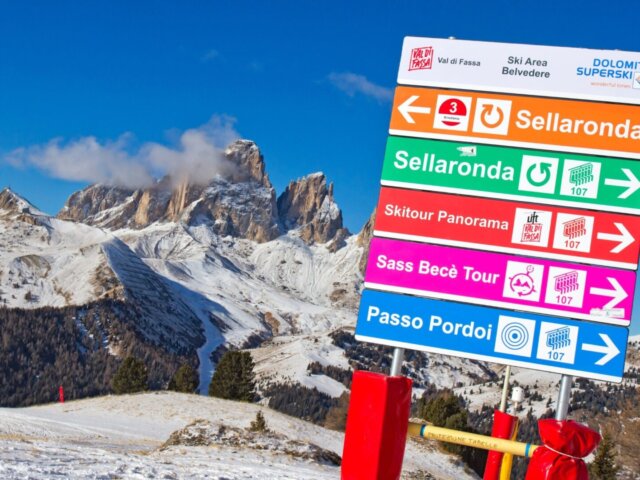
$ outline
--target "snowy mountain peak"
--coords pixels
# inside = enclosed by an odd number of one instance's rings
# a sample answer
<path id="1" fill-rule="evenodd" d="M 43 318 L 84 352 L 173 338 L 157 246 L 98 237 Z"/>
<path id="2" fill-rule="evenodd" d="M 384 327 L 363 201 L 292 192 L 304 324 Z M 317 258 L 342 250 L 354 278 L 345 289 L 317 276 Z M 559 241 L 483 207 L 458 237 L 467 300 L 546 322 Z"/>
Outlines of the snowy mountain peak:
<path id="1" fill-rule="evenodd" d="M 5 215 L 8 214 L 28 214 L 44 216 L 47 216 L 28 201 L 7 187 L 5 187 L 0 193 L 0 210 L 4 210 Z"/>
<path id="2" fill-rule="evenodd" d="M 335 244 L 342 242 L 350 234 L 343 226 L 342 213 L 334 199 L 332 182 L 327 186 L 327 178 L 322 172 L 317 172 L 291 182 L 280 196 L 277 203 L 280 220 L 286 230 L 299 228 L 301 238 L 307 243 L 325 243 L 331 241 Z"/>
<path id="3" fill-rule="evenodd" d="M 225 177 L 219 175 L 205 185 L 194 184 L 188 178 L 180 179 L 166 176 L 148 188 L 133 190 L 115 186 L 93 185 L 73 194 L 59 214 L 58 218 L 106 228 L 113 231 L 125 228 L 142 229 L 157 222 L 180 222 L 188 225 L 207 224 L 215 233 L 264 242 L 280 236 L 275 201 L 275 192 L 266 173 L 263 157 L 255 143 L 247 140 L 240 140 L 231 144 L 225 151 L 226 162 Z"/>
<path id="4" fill-rule="evenodd" d="M 228 146 L 225 152 L 226 157 L 236 168 L 231 177 L 231 181 L 238 183 L 239 182 L 254 181 L 266 188 L 272 188 L 272 185 L 267 174 L 264 159 L 258 147 L 253 141 L 247 140 L 237 140 Z"/>
<path id="5" fill-rule="evenodd" d="M 333 197 L 333 184 L 327 184 L 326 176 L 320 171 L 291 182 L 277 201 L 275 191 L 266 172 L 265 161 L 257 145 L 251 140 L 236 140 L 225 149 L 225 176 L 218 175 L 205 185 L 195 184 L 187 178 L 181 180 L 167 176 L 148 188 L 133 190 L 116 186 L 92 185 L 72 195 L 58 215 L 59 219 L 70 220 L 115 231 L 124 228 L 143 229 L 157 222 L 177 222 L 188 226 L 207 225 L 214 234 L 247 239 L 259 242 L 268 242 L 294 229 L 308 246 L 314 243 L 325 244 L 332 252 L 342 248 L 349 233 L 343 226 L 342 213 Z"/>

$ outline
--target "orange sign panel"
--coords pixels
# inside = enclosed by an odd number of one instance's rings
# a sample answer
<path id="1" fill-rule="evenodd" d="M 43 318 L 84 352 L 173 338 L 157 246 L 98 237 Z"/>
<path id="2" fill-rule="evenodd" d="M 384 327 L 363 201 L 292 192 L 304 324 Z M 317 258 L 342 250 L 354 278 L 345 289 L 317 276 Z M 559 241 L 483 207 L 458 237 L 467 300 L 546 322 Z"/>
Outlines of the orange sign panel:
<path id="1" fill-rule="evenodd" d="M 465 139 L 485 143 L 547 148 L 584 153 L 610 154 L 620 157 L 640 159 L 640 106 L 582 101 L 424 88 L 398 87 L 395 94 L 390 130 L 390 134 L 427 138 L 460 140 Z"/>

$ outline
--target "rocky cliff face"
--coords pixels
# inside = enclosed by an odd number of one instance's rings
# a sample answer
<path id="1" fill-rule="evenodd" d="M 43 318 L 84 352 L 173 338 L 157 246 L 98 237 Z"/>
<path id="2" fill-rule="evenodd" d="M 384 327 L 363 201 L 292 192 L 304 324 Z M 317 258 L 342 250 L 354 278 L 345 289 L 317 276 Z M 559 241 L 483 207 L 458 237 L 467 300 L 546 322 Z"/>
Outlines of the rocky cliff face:
<path id="1" fill-rule="evenodd" d="M 362 274 L 364 276 L 366 269 L 367 262 L 369 251 L 370 243 L 373 236 L 375 220 L 376 211 L 375 208 L 370 217 L 357 237 L 357 244 L 365 249 L 364 250 L 359 263 L 359 270 Z"/>
<path id="2" fill-rule="evenodd" d="M 258 147 L 254 142 L 246 140 L 238 140 L 230 145 L 225 152 L 227 158 L 233 167 L 230 177 L 230 181 L 235 183 L 248 182 L 254 181 L 266 188 L 272 188 L 272 185 L 266 173 L 266 169 L 264 159 Z"/>
<path id="3" fill-rule="evenodd" d="M 27 201 L 8 188 L 4 188 L 0 193 L 0 209 L 5 215 L 14 214 L 20 214 L 41 213 Z"/>
<path id="4" fill-rule="evenodd" d="M 134 216 L 140 196 L 140 191 L 134 191 L 118 187 L 95 184 L 88 187 L 71 195 L 67 201 L 65 207 L 58 213 L 57 217 L 63 220 L 68 220 L 108 228 L 118 229 L 127 226 L 128 220 Z M 120 207 L 117 215 L 110 210 Z"/>
<path id="5" fill-rule="evenodd" d="M 8 188 L 4 188 L 0 194 L 0 210 L 4 210 L 8 212 L 11 211 L 15 212 L 19 207 L 19 200 L 17 196 Z"/>
<path id="6" fill-rule="evenodd" d="M 229 164 L 229 174 L 227 178 L 217 177 L 204 186 L 186 180 L 179 182 L 168 176 L 151 187 L 134 191 L 113 186 L 93 185 L 72 195 L 57 218 L 64 219 L 115 230 L 122 228 L 142 229 L 156 222 L 185 222 L 190 225 L 208 223 L 216 233 L 250 239 L 259 242 L 269 241 L 280 235 L 277 212 L 275 191 L 265 171 L 264 160 L 257 146 L 251 141 L 239 140 L 228 147 L 225 153 Z"/>
<path id="7" fill-rule="evenodd" d="M 320 243 L 335 251 L 343 246 L 349 233 L 343 226 L 342 214 L 333 197 L 333 184 L 327 185 L 326 177 L 320 172 L 291 182 L 277 201 L 275 191 L 267 174 L 263 156 L 255 143 L 247 140 L 239 140 L 229 145 L 225 152 L 227 163 L 225 176 L 219 176 L 203 185 L 187 180 L 181 181 L 167 176 L 149 188 L 133 190 L 113 186 L 93 185 L 72 195 L 58 217 L 65 220 L 70 220 L 113 230 L 124 228 L 142 229 L 156 222 L 183 222 L 189 225 L 207 224 L 215 234 L 251 239 L 260 243 L 269 241 L 290 230 L 297 229 L 302 240 L 307 244 Z"/>
<path id="8" fill-rule="evenodd" d="M 0 219 L 12 219 L 32 225 L 40 225 L 42 222 L 42 213 L 29 202 L 8 188 L 4 188 L 0 193 Z"/>
<path id="9" fill-rule="evenodd" d="M 342 214 L 333 197 L 333 183 L 327 187 L 326 176 L 321 173 L 315 173 L 291 182 L 277 200 L 277 204 L 280 220 L 285 229 L 299 228 L 301 238 L 307 243 L 326 243 L 331 241 L 335 244 L 342 243 L 349 233 L 343 226 Z"/>

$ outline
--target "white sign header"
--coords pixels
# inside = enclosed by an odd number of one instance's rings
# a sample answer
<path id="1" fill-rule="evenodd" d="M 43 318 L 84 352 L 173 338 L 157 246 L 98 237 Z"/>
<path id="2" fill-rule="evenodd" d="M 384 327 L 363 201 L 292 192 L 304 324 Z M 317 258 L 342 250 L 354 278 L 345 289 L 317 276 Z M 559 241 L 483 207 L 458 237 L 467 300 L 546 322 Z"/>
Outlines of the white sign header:
<path id="1" fill-rule="evenodd" d="M 398 76 L 398 83 L 404 85 L 452 88 L 590 100 L 640 105 L 640 53 L 602 50 L 484 42 L 414 37 L 405 37 Z"/>

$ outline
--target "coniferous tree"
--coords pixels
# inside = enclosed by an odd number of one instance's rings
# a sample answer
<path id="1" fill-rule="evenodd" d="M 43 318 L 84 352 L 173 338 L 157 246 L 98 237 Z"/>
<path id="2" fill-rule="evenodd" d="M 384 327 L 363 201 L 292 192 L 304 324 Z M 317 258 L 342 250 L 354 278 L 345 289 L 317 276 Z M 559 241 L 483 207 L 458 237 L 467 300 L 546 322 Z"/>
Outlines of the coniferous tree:
<path id="1" fill-rule="evenodd" d="M 256 412 L 256 418 L 252 421 L 250 425 L 249 430 L 253 432 L 267 432 L 268 430 L 265 418 L 261 411 Z"/>
<path id="2" fill-rule="evenodd" d="M 116 394 L 123 394 L 134 393 L 147 390 L 148 388 L 147 377 L 148 379 L 147 369 L 143 361 L 131 356 L 125 359 L 112 380 L 112 388 Z"/>
<path id="3" fill-rule="evenodd" d="M 466 413 L 461 406 L 458 398 L 449 391 L 444 391 L 439 393 L 427 401 L 423 405 L 419 412 L 419 416 L 439 427 L 443 427 L 447 426 L 447 421 L 456 415 Z M 466 425 L 466 416 L 464 421 Z"/>
<path id="4" fill-rule="evenodd" d="M 345 392 L 339 397 L 337 405 L 331 408 L 328 412 L 326 417 L 324 427 L 330 429 L 340 431 L 345 431 L 346 427 L 346 423 L 350 399 L 349 392 Z"/>
<path id="5" fill-rule="evenodd" d="M 616 464 L 616 459 L 617 453 L 615 447 L 615 443 L 608 432 L 603 435 L 602 440 L 597 449 L 594 460 L 589 466 L 589 470 L 592 480 L 615 480 L 617 474 L 621 467 Z"/>
<path id="6" fill-rule="evenodd" d="M 250 352 L 232 351 L 228 351 L 222 357 L 213 375 L 209 388 L 209 395 L 220 398 L 250 402 L 254 401 L 255 395 L 254 364 Z"/>
<path id="7" fill-rule="evenodd" d="M 145 364 L 154 367 L 149 370 L 148 383 L 150 390 L 163 388 L 179 366 L 184 363 L 196 364 L 197 356 L 195 351 L 167 351 L 164 346 L 149 342 L 136 332 L 137 314 L 133 306 L 114 300 L 107 299 L 85 305 L 69 307 L 42 307 L 35 309 L 9 309 L 0 304 L 0 407 L 15 407 L 57 401 L 59 385 L 64 385 L 66 400 L 84 398 L 113 392 L 112 379 L 123 361 L 110 353 L 110 349 L 115 348 L 129 355 L 145 359 Z"/>
<path id="8" fill-rule="evenodd" d="M 430 395 L 419 402 L 418 409 L 418 415 L 437 426 L 455 430 L 476 433 L 468 424 L 469 414 L 465 408 L 462 399 L 453 394 L 451 390 L 443 390 Z M 450 443 L 442 442 L 441 444 L 444 449 L 452 453 L 460 455 L 465 462 L 478 474 L 482 476 L 486 459 L 486 452 L 476 449 L 462 446 Z"/>
<path id="9" fill-rule="evenodd" d="M 194 393 L 199 383 L 198 375 L 195 369 L 190 364 L 186 363 L 181 365 L 169 382 L 168 389 L 174 391 L 185 393 Z"/>

